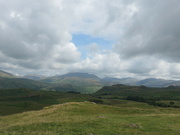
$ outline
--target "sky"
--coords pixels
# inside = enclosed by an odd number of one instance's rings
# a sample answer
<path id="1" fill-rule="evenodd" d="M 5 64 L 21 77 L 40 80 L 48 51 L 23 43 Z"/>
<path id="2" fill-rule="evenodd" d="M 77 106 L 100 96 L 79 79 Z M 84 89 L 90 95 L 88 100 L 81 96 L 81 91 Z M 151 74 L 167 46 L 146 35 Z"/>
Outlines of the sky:
<path id="1" fill-rule="evenodd" d="M 0 69 L 17 75 L 38 74 L 48 76 L 70 72 L 86 72 L 95 74 L 101 77 L 113 77 L 122 78 L 126 77 L 141 78 L 156 78 L 180 80 L 180 0 L 91 0 L 16 0 L 0 0 Z"/>

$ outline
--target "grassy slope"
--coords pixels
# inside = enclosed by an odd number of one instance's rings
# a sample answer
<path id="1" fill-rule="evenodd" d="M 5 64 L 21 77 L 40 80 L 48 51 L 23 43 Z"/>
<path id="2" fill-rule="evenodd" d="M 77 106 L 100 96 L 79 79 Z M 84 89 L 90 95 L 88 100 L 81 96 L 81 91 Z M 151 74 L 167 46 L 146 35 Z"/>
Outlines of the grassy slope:
<path id="1" fill-rule="evenodd" d="M 15 76 L 11 74 L 0 70 L 0 77 L 12 78 L 16 77 Z"/>
<path id="2" fill-rule="evenodd" d="M 22 78 L 17 78 L 14 76 L 10 74 L 0 70 L 0 89 L 10 89 L 25 88 L 39 90 L 54 90 L 63 92 L 74 91 L 80 92 L 84 94 L 91 94 L 99 90 L 102 86 L 101 81 L 97 78 L 89 78 L 71 77 L 58 77 L 58 76 L 46 78 L 47 79 L 38 80 L 34 80 Z"/>
<path id="3" fill-rule="evenodd" d="M 49 91 L 38 91 L 26 89 L 14 89 L 10 90 L 0 90 L 0 116 L 2 115 L 6 115 L 23 112 L 25 111 L 36 110 L 42 109 L 43 107 L 55 104 L 63 103 L 67 102 L 78 101 L 84 101 L 89 98 L 87 97 L 89 96 L 83 95 L 70 93 L 66 93 Z"/>
<path id="4" fill-rule="evenodd" d="M 74 88 L 78 90 L 76 91 L 86 94 L 91 94 L 97 91 L 102 88 L 102 85 L 100 81 L 98 80 L 93 79 L 89 79 L 85 78 L 87 79 L 82 78 L 72 77 L 68 77 L 59 81 L 60 84 L 68 84 L 66 83 L 73 85 Z"/>
<path id="5" fill-rule="evenodd" d="M 177 135 L 180 131 L 180 108 L 163 108 L 151 106 L 145 103 L 123 100 L 120 98 L 113 98 L 111 97 L 118 96 L 117 93 L 114 95 L 103 95 L 99 100 L 97 97 L 70 93 L 65 93 L 45 91 L 35 91 L 27 89 L 19 89 L 15 90 L 0 90 L 0 135 L 70 135 Z M 103 104 L 97 104 L 90 102 L 81 102 L 87 100 L 93 101 L 98 100 L 103 101 Z M 136 87 L 130 87 L 133 88 L 130 94 L 139 92 Z M 163 92 L 159 91 L 155 94 L 153 90 L 151 93 L 157 95 L 163 94 Z M 173 94 L 168 94 L 169 92 L 167 89 L 167 94 L 165 90 L 165 95 L 168 95 L 173 98 Z M 105 93 L 109 92 L 109 89 L 106 89 Z M 150 89 L 148 89 L 144 92 L 149 92 Z M 177 92 L 175 95 L 179 96 Z M 38 111 L 31 111 L 33 110 L 40 110 Z M 1 116 L 3 115 L 9 115 L 7 116 Z M 117 92 L 117 89 L 114 91 Z M 122 90 L 120 93 L 122 94 Z M 65 104 L 58 104 L 63 103 Z M 59 105 L 52 105 L 57 104 Z M 28 111 L 30 112 L 23 112 Z M 20 114 L 13 114 L 18 113 Z"/>
<path id="6" fill-rule="evenodd" d="M 141 86 L 135 86 L 117 85 L 113 85 L 111 86 L 106 86 L 101 89 L 94 94 L 94 95 L 106 97 L 114 97 L 114 96 L 122 98 L 126 98 L 128 96 L 138 96 L 146 98 L 150 98 L 171 99 L 180 100 L 180 87 L 174 87 L 160 88 L 156 88 Z"/>
<path id="7" fill-rule="evenodd" d="M 42 82 L 38 81 L 31 80 L 22 78 L 0 78 L 0 89 L 10 89 L 21 88 L 25 88 L 34 89 L 38 90 L 42 88 L 48 87 L 49 84 L 47 83 Z"/>
<path id="8" fill-rule="evenodd" d="M 125 101 L 117 106 L 100 105 L 88 102 L 79 102 L 81 103 L 74 102 L 63 104 L 50 106 L 43 109 L 39 111 L 34 111 L 0 117 L 0 135 L 56 135 L 178 135 L 180 132 L 179 126 L 180 128 L 180 110 L 178 109 L 153 107 L 146 104 L 128 101 L 129 102 Z"/>
<path id="9" fill-rule="evenodd" d="M 12 89 L 25 88 L 37 90 L 51 90 L 49 91 L 54 90 L 63 92 L 74 91 L 78 91 L 72 87 L 73 86 L 63 84 L 61 85 L 57 83 L 57 84 L 41 81 L 28 79 L 22 78 L 1 78 L 0 76 L 0 89 Z"/>
<path id="10" fill-rule="evenodd" d="M 101 88 L 102 88 L 103 85 L 101 81 L 96 79 L 88 78 L 71 77 L 70 77 L 52 77 L 44 79 L 41 81 L 49 82 L 53 84 L 55 88 L 57 84 L 58 85 L 64 85 L 68 84 L 72 85 L 73 88 L 77 90 L 76 91 L 80 92 L 84 94 L 91 94 L 97 91 Z"/>
<path id="11" fill-rule="evenodd" d="M 94 94 L 94 98 L 95 97 L 99 98 L 99 100 L 109 99 L 113 100 L 114 99 L 125 99 L 130 100 L 147 103 L 151 105 L 153 105 L 163 107 L 173 107 L 180 108 L 179 101 L 180 103 L 180 87 L 175 87 L 171 86 L 166 88 L 156 88 L 141 86 L 135 86 L 117 85 L 113 85 L 111 86 L 106 86 L 101 89 Z M 171 104 L 172 103 L 174 104 Z"/>

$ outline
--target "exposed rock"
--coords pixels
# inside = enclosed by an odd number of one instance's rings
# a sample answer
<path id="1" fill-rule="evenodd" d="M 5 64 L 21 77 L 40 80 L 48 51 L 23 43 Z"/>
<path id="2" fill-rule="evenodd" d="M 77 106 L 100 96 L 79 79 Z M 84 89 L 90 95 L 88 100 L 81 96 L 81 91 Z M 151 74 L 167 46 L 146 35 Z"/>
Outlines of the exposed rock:
<path id="1" fill-rule="evenodd" d="M 139 126 L 135 124 L 129 124 L 130 127 L 133 127 L 138 128 Z"/>

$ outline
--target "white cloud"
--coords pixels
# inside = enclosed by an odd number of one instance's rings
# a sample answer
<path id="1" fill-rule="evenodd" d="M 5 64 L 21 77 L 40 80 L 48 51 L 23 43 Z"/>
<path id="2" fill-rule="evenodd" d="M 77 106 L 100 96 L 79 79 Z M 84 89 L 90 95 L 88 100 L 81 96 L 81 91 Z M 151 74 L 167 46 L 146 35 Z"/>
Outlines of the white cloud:
<path id="1" fill-rule="evenodd" d="M 70 63 L 77 62 L 79 59 L 80 61 L 80 52 L 78 52 L 77 48 L 73 43 L 69 43 L 63 46 L 59 45 L 54 46 L 54 47 L 51 53 L 53 57 L 54 60 L 58 62 L 59 61 L 61 63 L 67 63 L 72 64 Z"/>
<path id="2" fill-rule="evenodd" d="M 80 58 L 80 53 L 74 44 L 70 43 L 71 35 L 68 28 L 69 27 L 69 20 L 65 18 L 64 14 L 58 6 L 54 5 L 53 1 L 48 0 L 48 1 L 37 0 L 29 1 L 24 2 L 19 0 L 12 1 L 6 0 L 8 1 L 1 1 L 1 7 L 0 5 L 1 10 L 0 15 L 1 18 L 0 23 L 0 42 L 1 40 L 0 47 L 1 61 L 6 61 L 6 63 L 17 65 L 23 68 L 36 69 L 46 68 L 51 67 L 48 65 L 60 65 L 64 63 L 71 63 L 76 61 Z"/>
<path id="3" fill-rule="evenodd" d="M 78 70 L 96 73 L 105 76 L 105 75 L 123 77 L 129 76 L 148 77 L 177 78 L 180 72 L 179 70 L 180 56 L 180 26 L 179 28 L 180 20 L 180 2 L 177 0 L 167 0 L 161 1 L 153 0 L 149 1 L 145 0 L 102 0 L 98 1 L 94 0 L 45 0 L 28 0 L 24 1 L 20 0 L 8 0 L 4 1 L 0 0 L 0 68 L 9 70 L 16 71 L 20 74 L 20 69 L 23 72 L 51 72 L 52 74 Z M 101 51 L 96 43 L 88 46 L 88 58 L 83 59 L 77 45 L 71 42 L 72 36 L 75 33 L 82 33 L 87 34 L 93 37 L 98 37 L 113 40 L 114 45 L 113 50 L 107 50 Z"/>

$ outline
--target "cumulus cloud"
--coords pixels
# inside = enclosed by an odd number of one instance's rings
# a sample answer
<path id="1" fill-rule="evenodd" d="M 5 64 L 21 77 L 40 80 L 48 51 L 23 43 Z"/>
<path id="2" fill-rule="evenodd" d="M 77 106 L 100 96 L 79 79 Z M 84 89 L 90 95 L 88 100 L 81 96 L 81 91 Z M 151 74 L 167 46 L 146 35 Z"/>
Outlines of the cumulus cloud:
<path id="1" fill-rule="evenodd" d="M 125 58 L 130 58 L 138 56 L 147 55 L 151 56 L 153 55 L 157 57 L 158 58 L 163 59 L 169 61 L 180 62 L 179 60 L 180 54 L 180 37 L 179 39 L 180 33 L 180 28 L 178 25 L 180 22 L 180 13 L 179 15 L 180 9 L 180 2 L 177 0 L 167 1 L 169 0 L 161 1 L 154 1 L 156 0 L 148 1 L 144 1 L 140 0 L 136 2 L 135 3 L 135 4 L 138 10 L 137 11 L 132 17 L 128 20 L 126 29 L 122 35 L 122 39 L 119 44 L 116 45 L 115 48 L 120 55 Z"/>
<path id="2" fill-rule="evenodd" d="M 25 2 L 20 0 L 12 1 L 6 0 L 8 1 L 1 1 L 0 16 L 1 17 L 0 24 L 0 53 L 4 57 L 1 58 L 3 62 L 3 58 L 8 62 L 6 63 L 16 64 L 21 67 L 33 69 L 39 69 L 55 63 L 65 63 L 77 61 L 80 57 L 80 53 L 74 44 L 70 42 L 71 38 L 71 34 L 69 33 L 67 21 L 63 17 L 64 15 L 59 7 L 55 5 L 54 1 L 46 1 L 39 0 L 35 1 L 35 0 L 31 1 L 29 0 Z"/>
<path id="3" fill-rule="evenodd" d="M 31 72 L 36 71 L 40 73 L 46 72 L 54 74 L 59 73 L 59 74 L 70 71 L 80 71 L 96 73 L 102 76 L 111 76 L 120 77 L 135 76 L 169 78 L 176 78 L 180 73 L 179 69 L 180 65 L 180 26 L 180 2 L 177 0 L 166 0 L 162 1 L 152 0 L 151 1 L 145 0 L 85 0 L 45 0 L 28 0 L 24 1 L 20 0 L 8 0 L 4 1 L 0 0 L 0 68 L 19 73 L 24 72 Z M 84 55 L 85 51 L 82 49 L 80 53 L 78 44 L 72 43 L 72 36 L 77 33 L 80 33 L 107 40 L 114 41 L 113 50 L 110 50 L 107 46 L 104 50 L 101 45 L 95 43 L 85 46 L 87 59 Z"/>
<path id="4" fill-rule="evenodd" d="M 54 58 L 54 60 L 56 60 L 60 62 L 61 63 L 68 63 L 70 64 L 79 60 L 80 58 L 80 51 L 79 53 L 76 47 L 73 43 L 70 43 L 64 46 L 60 46 L 58 45 L 54 46 L 53 50 L 52 51 L 52 55 Z"/>
<path id="5" fill-rule="evenodd" d="M 92 53 L 92 55 L 90 55 L 84 60 L 72 65 L 72 67 L 68 70 L 81 71 L 85 72 L 86 71 L 97 74 L 101 76 L 110 75 L 115 75 L 116 72 L 116 75 L 120 73 L 120 71 L 123 71 L 123 67 L 124 68 L 119 57 L 116 53 L 110 52 L 105 52 L 103 53 Z"/>

